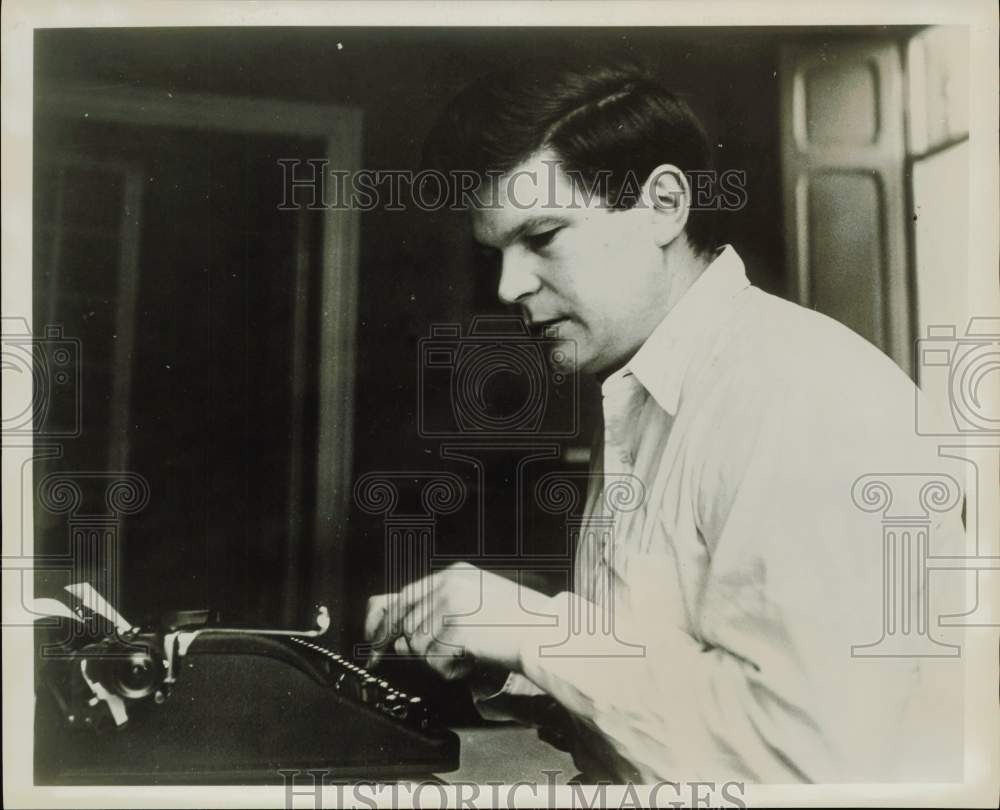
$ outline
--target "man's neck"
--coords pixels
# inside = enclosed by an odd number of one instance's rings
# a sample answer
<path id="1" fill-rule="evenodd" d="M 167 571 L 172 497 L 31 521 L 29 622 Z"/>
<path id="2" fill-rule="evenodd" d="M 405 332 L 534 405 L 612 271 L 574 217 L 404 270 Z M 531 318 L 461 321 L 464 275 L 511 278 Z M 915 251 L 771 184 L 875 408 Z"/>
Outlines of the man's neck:
<path id="1" fill-rule="evenodd" d="M 669 282 L 665 303 L 662 313 L 662 318 L 666 316 L 675 306 L 714 260 L 719 251 L 715 251 L 709 255 L 696 253 L 687 245 L 678 246 L 678 255 L 670 255 L 670 248 L 664 251 L 664 271 L 668 274 Z"/>
<path id="2" fill-rule="evenodd" d="M 718 255 L 718 251 L 706 255 L 694 252 L 686 242 L 680 245 L 673 244 L 664 250 L 663 270 L 666 282 L 661 305 L 656 308 L 656 316 L 648 326 L 639 344 L 619 363 L 595 374 L 598 383 L 603 384 L 606 379 L 627 365 L 656 328 L 677 304 Z"/>

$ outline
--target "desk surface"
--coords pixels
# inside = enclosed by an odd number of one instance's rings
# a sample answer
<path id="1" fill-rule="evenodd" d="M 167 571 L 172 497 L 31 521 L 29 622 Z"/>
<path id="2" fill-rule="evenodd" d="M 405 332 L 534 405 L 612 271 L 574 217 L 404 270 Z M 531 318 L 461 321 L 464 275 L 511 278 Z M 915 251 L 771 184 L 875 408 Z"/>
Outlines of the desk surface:
<path id="1" fill-rule="evenodd" d="M 542 771 L 556 771 L 555 784 L 564 784 L 577 773 L 570 755 L 553 747 L 539 739 L 536 730 L 516 725 L 495 725 L 453 729 L 461 740 L 460 766 L 457 771 L 440 774 L 439 778 L 448 783 L 465 782 L 479 784 L 498 781 L 507 784 L 523 781 L 542 784 L 553 780 Z"/>

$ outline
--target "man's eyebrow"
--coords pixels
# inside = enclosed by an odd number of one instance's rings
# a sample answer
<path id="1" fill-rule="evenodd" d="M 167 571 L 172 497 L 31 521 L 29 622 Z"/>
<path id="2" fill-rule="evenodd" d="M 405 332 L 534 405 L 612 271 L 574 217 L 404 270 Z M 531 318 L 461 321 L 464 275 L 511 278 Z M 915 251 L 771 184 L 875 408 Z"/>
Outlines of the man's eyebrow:
<path id="1" fill-rule="evenodd" d="M 561 217 L 549 215 L 528 218 L 514 228 L 502 234 L 496 241 L 496 245 L 505 246 L 512 243 L 523 236 L 525 232 L 540 227 L 549 227 L 549 228 L 566 226 L 569 222 Z M 488 244 L 473 236 L 474 240 L 480 247 L 498 249 L 494 244 Z"/>

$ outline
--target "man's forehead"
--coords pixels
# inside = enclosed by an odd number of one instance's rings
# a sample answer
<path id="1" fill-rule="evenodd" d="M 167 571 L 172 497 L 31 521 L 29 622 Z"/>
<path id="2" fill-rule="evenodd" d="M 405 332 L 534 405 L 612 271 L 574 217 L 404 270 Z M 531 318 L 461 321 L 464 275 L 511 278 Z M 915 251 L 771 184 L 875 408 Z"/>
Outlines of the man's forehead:
<path id="1" fill-rule="evenodd" d="M 500 174 L 491 171 L 477 189 L 477 199 L 485 203 L 487 207 L 506 206 L 525 208 L 554 201 L 550 199 L 553 191 L 557 191 L 563 186 L 569 186 L 569 175 L 565 172 L 563 160 L 552 149 L 545 149 L 533 153 L 507 172 Z"/>
<path id="2" fill-rule="evenodd" d="M 551 149 L 534 153 L 504 175 L 491 174 L 477 190 L 475 198 L 477 204 L 472 207 L 472 221 L 475 238 L 482 243 L 495 244 L 504 242 L 521 230 L 549 224 L 558 225 L 585 214 L 585 210 L 599 204 L 574 185 L 572 177 L 565 171 L 563 162 Z"/>

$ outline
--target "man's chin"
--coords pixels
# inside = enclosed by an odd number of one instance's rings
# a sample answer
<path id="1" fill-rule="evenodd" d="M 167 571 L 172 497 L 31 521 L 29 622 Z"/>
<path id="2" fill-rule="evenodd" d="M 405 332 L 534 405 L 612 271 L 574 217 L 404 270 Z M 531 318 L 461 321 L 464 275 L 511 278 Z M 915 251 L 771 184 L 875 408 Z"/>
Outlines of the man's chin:
<path id="1" fill-rule="evenodd" d="M 581 359 L 585 359 L 584 350 L 577 341 L 567 335 L 564 331 L 559 333 L 554 330 L 550 333 L 545 335 L 540 339 L 546 343 L 548 360 L 553 369 L 565 374 L 576 373 L 582 371 Z"/>
<path id="2" fill-rule="evenodd" d="M 593 376 L 601 383 L 608 377 L 624 366 L 626 361 L 621 360 L 617 361 L 609 361 L 606 357 L 594 356 L 584 356 L 576 365 L 576 369 L 577 373 Z"/>

